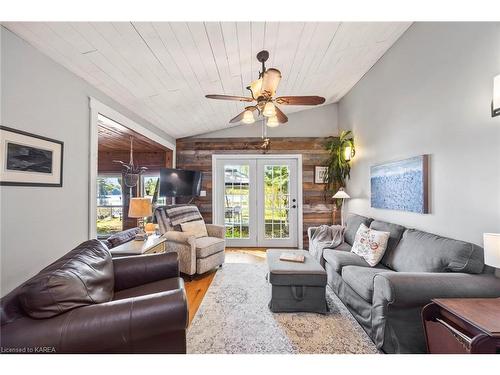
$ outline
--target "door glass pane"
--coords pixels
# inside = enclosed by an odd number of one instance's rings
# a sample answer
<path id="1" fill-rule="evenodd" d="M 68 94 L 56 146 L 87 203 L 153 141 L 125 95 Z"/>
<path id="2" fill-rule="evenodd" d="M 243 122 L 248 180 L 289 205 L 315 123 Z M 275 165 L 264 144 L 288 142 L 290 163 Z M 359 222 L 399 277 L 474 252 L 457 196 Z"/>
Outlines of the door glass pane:
<path id="1" fill-rule="evenodd" d="M 233 239 L 249 239 L 249 165 L 226 165 L 224 172 L 225 187 L 224 190 L 224 219 L 226 231 L 226 238 Z"/>
<path id="2" fill-rule="evenodd" d="M 290 171 L 288 165 L 264 165 L 264 203 L 265 239 L 282 239 L 289 238 L 289 203 Z"/>

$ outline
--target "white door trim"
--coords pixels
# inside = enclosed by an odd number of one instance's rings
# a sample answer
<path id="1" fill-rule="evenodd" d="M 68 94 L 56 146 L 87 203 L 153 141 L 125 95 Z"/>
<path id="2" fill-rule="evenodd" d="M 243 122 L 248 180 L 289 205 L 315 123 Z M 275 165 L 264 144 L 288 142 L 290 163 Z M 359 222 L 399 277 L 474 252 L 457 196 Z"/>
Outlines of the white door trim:
<path id="1" fill-rule="evenodd" d="M 173 167 L 175 167 L 176 147 L 175 145 L 141 125 L 130 119 L 119 112 L 92 97 L 89 97 L 90 117 L 90 143 L 89 166 L 89 210 L 88 230 L 89 240 L 97 237 L 96 227 L 97 192 L 96 190 L 98 167 L 98 115 L 101 114 L 117 122 L 130 129 L 135 131 L 156 142 L 172 150 L 173 154 L 172 159 Z"/>
<path id="2" fill-rule="evenodd" d="M 217 177 L 216 164 L 217 160 L 232 159 L 265 159 L 269 158 L 276 159 L 293 159 L 297 160 L 297 191 L 298 225 L 298 248 L 303 250 L 303 169 L 302 154 L 212 154 L 212 222 L 215 224 L 224 225 L 224 223 L 219 223 L 218 220 L 216 208 L 219 203 L 218 201 L 215 187 L 217 182 Z"/>

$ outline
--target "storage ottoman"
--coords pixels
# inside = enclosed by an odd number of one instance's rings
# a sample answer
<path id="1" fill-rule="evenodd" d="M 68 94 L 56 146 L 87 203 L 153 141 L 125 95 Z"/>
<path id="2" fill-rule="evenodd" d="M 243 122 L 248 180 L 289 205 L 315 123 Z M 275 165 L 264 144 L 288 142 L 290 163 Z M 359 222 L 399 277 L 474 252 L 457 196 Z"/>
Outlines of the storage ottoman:
<path id="1" fill-rule="evenodd" d="M 271 291 L 272 295 L 269 304 L 269 308 L 274 312 L 310 312 L 327 313 L 326 292 L 327 276 L 326 272 L 319 263 L 310 255 L 308 251 L 300 250 L 276 249 L 267 249 L 267 260 L 269 269 L 268 280 L 271 285 Z M 304 255 L 305 259 L 305 263 L 300 263 L 280 260 L 280 255 L 284 252 L 299 255 Z"/>

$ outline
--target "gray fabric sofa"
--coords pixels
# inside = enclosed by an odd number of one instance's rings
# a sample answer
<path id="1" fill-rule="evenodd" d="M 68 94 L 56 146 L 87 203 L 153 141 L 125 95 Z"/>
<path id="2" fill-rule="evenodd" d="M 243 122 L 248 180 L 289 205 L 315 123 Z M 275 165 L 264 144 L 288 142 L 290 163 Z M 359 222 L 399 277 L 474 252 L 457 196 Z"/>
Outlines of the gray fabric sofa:
<path id="1" fill-rule="evenodd" d="M 334 249 L 325 249 L 323 253 L 323 262 L 328 278 L 328 284 L 342 301 L 374 342 L 378 348 L 387 353 L 424 353 L 426 349 L 421 314 L 422 308 L 434 298 L 461 297 L 500 297 L 500 279 L 495 277 L 492 268 L 484 265 L 483 249 L 476 245 L 389 223 L 357 215 L 351 214 L 346 221 L 345 242 Z M 373 229 L 391 232 L 386 252 L 380 263 L 374 267 L 370 267 L 363 259 L 350 251 L 357 230 L 362 222 Z M 308 229 L 309 239 L 316 228 L 312 227 Z"/>

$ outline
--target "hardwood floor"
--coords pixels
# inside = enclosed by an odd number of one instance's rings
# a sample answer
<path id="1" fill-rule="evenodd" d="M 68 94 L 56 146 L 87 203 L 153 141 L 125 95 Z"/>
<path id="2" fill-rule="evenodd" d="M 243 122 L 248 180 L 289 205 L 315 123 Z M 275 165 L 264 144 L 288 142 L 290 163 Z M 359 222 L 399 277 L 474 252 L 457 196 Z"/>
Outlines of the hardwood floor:
<path id="1" fill-rule="evenodd" d="M 190 325 L 206 293 L 216 274 L 217 270 L 213 271 L 200 276 L 196 276 L 191 280 L 185 277 L 185 287 L 189 309 L 189 323 Z M 266 261 L 266 248 L 226 248 L 226 258 L 225 263 L 261 263 Z"/>

